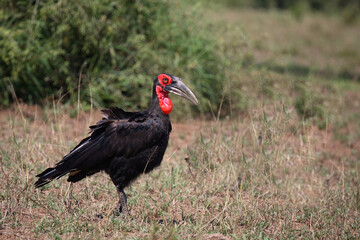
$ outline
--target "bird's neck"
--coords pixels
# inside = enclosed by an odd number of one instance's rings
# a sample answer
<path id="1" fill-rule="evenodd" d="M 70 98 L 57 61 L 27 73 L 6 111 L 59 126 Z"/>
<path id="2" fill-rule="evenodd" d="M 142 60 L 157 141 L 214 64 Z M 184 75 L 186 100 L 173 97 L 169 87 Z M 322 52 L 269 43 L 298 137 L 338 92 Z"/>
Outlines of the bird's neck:
<path id="1" fill-rule="evenodd" d="M 154 85 L 152 100 L 148 109 L 148 112 L 151 114 L 159 116 L 162 120 L 167 127 L 168 125 L 168 130 L 170 134 L 172 128 L 171 125 L 169 114 L 165 114 L 163 110 L 161 108 L 161 103 L 160 105 L 161 98 L 159 98 L 157 92 L 156 93 L 156 88 Z"/>

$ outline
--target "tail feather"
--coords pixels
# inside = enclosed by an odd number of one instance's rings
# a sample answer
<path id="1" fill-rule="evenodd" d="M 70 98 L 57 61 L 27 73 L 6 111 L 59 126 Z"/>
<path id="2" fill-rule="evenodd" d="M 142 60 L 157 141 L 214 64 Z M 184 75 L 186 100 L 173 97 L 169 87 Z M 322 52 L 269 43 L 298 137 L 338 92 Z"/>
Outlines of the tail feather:
<path id="1" fill-rule="evenodd" d="M 52 181 L 52 180 L 57 179 L 61 177 L 67 173 L 68 172 L 60 172 L 55 168 L 49 168 L 47 169 L 41 173 L 36 176 L 40 178 L 35 182 L 35 187 L 38 188 L 47 184 Z"/>
<path id="2" fill-rule="evenodd" d="M 68 173 L 73 173 L 69 177 L 68 181 L 73 182 L 78 181 L 87 176 L 91 175 L 100 170 L 100 168 L 96 166 L 98 164 L 97 160 L 101 158 L 102 154 L 99 150 L 100 146 L 96 141 L 90 141 L 90 137 L 84 139 L 81 143 L 77 145 L 74 149 L 52 168 L 49 168 L 36 176 L 40 178 L 35 182 L 35 187 L 38 188 L 47 184 L 51 182 L 52 180 L 60 178 Z M 80 171 L 82 172 L 75 177 L 73 176 Z"/>
<path id="3" fill-rule="evenodd" d="M 92 135 L 84 139 L 68 154 L 52 168 L 49 168 L 36 176 L 40 178 L 35 183 L 35 187 L 38 188 L 47 184 L 53 180 L 61 177 L 69 173 L 68 181 L 72 182 L 76 182 L 101 170 L 104 169 L 104 164 L 106 164 L 106 154 L 101 150 L 104 145 L 104 138 L 107 137 L 109 142 L 112 138 L 108 136 L 115 132 L 117 128 L 111 128 L 110 131 L 107 131 L 108 126 L 114 121 L 105 118 L 94 126 L 90 126 Z M 114 115 L 126 115 L 127 113 L 120 109 L 115 109 L 104 114 L 110 118 L 114 118 Z"/>
<path id="4" fill-rule="evenodd" d="M 41 178 L 42 177 L 48 174 L 48 173 L 53 171 L 55 169 L 53 168 L 48 168 L 41 173 L 35 176 Z"/>
<path id="5" fill-rule="evenodd" d="M 99 172 L 99 170 L 95 170 L 93 171 L 88 172 L 84 171 L 77 171 L 70 173 L 68 178 L 67 181 L 70 182 L 77 182 L 81 180 L 86 177 L 90 176 L 98 172 Z"/>

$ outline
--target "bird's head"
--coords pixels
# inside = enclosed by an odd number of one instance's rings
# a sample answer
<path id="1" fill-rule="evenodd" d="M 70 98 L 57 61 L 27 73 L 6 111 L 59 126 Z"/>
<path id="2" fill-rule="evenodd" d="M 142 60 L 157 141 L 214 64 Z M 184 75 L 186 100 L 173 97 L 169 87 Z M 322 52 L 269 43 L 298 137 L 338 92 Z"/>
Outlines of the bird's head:
<path id="1" fill-rule="evenodd" d="M 155 78 L 154 83 L 154 88 L 156 95 L 159 100 L 160 107 L 164 114 L 169 114 L 172 110 L 173 105 L 168 95 L 169 93 L 173 93 L 187 99 L 188 100 L 195 104 L 199 104 L 197 99 L 190 89 L 184 84 L 180 78 L 173 76 L 169 74 L 160 74 Z"/>

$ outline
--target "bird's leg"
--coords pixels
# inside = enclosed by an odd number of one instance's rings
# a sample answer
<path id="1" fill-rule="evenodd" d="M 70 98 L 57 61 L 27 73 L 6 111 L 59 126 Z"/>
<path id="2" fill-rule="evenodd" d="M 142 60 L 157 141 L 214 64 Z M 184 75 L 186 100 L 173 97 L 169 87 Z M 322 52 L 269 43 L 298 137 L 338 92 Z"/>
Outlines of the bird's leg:
<path id="1" fill-rule="evenodd" d="M 127 216 L 129 216 L 130 215 L 127 207 L 127 198 L 125 192 L 124 193 L 123 189 L 117 187 L 117 190 L 119 198 L 118 209 L 119 213 L 123 213 Z"/>

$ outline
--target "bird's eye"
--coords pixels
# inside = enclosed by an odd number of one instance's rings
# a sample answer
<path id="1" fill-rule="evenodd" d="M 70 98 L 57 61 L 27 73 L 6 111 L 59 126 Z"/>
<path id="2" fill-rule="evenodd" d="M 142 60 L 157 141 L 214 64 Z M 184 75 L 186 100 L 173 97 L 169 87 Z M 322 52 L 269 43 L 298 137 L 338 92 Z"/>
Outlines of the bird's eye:
<path id="1" fill-rule="evenodd" d="M 160 84 L 164 86 L 170 84 L 171 84 L 172 80 L 171 77 L 166 74 L 161 74 L 158 76 L 158 80 Z"/>

